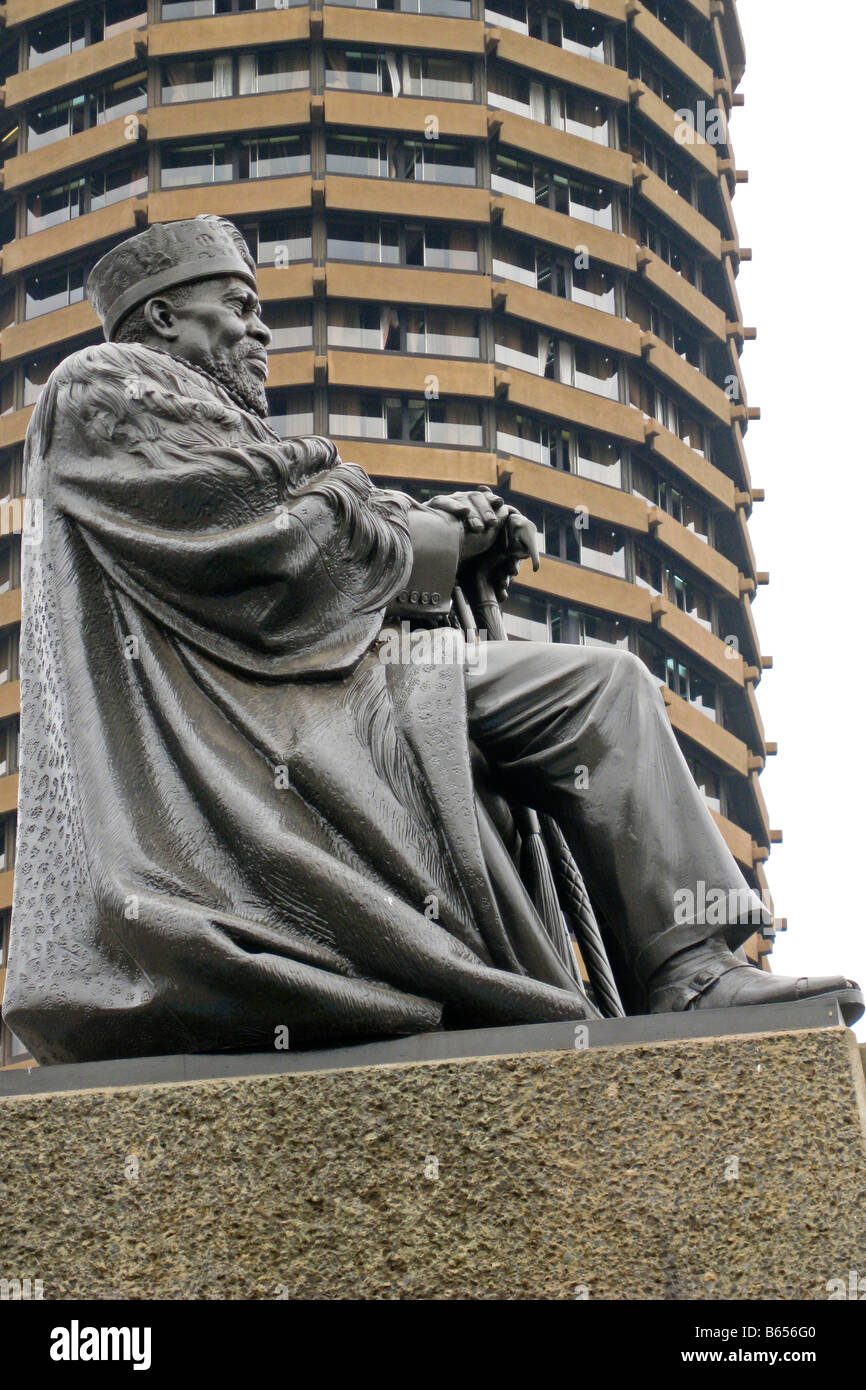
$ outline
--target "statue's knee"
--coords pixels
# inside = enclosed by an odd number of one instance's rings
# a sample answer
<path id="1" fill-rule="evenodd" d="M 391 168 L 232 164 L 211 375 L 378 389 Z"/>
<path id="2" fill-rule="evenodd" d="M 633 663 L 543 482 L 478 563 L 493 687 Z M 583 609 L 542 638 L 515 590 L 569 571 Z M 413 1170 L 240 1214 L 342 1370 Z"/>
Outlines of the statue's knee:
<path id="1" fill-rule="evenodd" d="M 636 692 L 643 697 L 658 698 L 658 682 L 641 659 L 631 652 L 620 650 L 613 650 L 609 653 L 610 661 L 610 680 L 618 688 Z"/>

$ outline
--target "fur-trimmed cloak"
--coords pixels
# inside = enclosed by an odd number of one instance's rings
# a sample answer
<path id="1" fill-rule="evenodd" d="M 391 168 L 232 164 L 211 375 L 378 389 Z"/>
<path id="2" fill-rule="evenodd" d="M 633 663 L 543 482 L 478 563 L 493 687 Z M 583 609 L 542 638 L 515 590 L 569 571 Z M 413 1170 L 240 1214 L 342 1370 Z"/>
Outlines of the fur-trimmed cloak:
<path id="1" fill-rule="evenodd" d="M 42 541 L 24 546 L 19 821 L 11 949 L 4 1005 L 5 1020 L 42 1063 L 190 1051 L 268 1049 L 284 1027 L 293 1048 L 451 1027 L 582 1017 L 577 988 L 559 962 L 471 779 L 461 662 L 382 664 L 376 648 L 387 604 L 406 582 L 412 563 L 408 497 L 377 489 L 325 439 L 283 441 L 201 372 L 149 348 L 105 344 L 74 354 L 53 373 L 31 421 L 26 450 L 27 491 L 42 508 Z"/>

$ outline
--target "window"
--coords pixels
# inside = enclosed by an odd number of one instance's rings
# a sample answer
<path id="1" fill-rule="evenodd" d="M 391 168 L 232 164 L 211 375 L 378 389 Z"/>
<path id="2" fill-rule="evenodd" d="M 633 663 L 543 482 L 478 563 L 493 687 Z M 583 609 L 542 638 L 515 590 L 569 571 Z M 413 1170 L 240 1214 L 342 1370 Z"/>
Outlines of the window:
<path id="1" fill-rule="evenodd" d="M 242 230 L 253 257 L 259 265 L 285 266 L 312 260 L 311 226 L 308 217 L 277 216 L 270 218 L 262 218 L 257 224 L 245 225 Z"/>
<path id="2" fill-rule="evenodd" d="M 119 81 L 100 88 L 93 92 L 76 94 L 46 106 L 30 106 L 27 115 L 27 149 L 34 150 L 92 127 L 145 108 L 147 104 L 146 76 L 142 73 L 135 73 Z"/>
<path id="3" fill-rule="evenodd" d="M 73 349 L 48 351 L 24 362 L 24 406 L 35 404 L 39 397 L 43 388 L 52 372 Z"/>
<path id="4" fill-rule="evenodd" d="M 668 566 L 665 570 L 665 596 L 681 610 L 690 616 L 708 631 L 712 631 L 712 604 L 708 595 L 690 580 L 679 575 Z"/>
<path id="5" fill-rule="evenodd" d="M 90 44 L 94 44 L 127 30 L 145 26 L 147 22 L 147 9 L 145 0 L 104 0 L 98 4 L 89 6 L 86 10 L 31 25 L 28 31 L 28 68 L 35 68 L 45 63 L 70 54 Z"/>
<path id="6" fill-rule="evenodd" d="M 328 304 L 327 346 L 333 347 L 378 350 L 383 349 L 390 322 L 390 306 L 375 303 L 346 302 Z"/>
<path id="7" fill-rule="evenodd" d="M 468 358 L 478 358 L 480 354 L 480 342 L 478 318 L 470 313 L 452 309 L 425 308 L 407 310 L 406 351 L 410 353 L 421 353 L 433 356 L 448 356 Z"/>
<path id="8" fill-rule="evenodd" d="M 519 320 L 506 318 L 495 323 L 494 357 L 496 362 L 538 375 L 545 375 L 553 340 L 549 334 Z"/>
<path id="9" fill-rule="evenodd" d="M 312 434 L 314 427 L 313 394 L 309 389 L 274 391 L 268 393 L 270 411 L 269 422 L 274 431 L 283 438 Z"/>
<path id="10" fill-rule="evenodd" d="M 722 809 L 722 779 L 718 773 L 708 767 L 698 760 L 688 756 L 686 760 L 690 771 L 698 787 L 710 807 L 719 814 L 723 814 Z"/>
<path id="11" fill-rule="evenodd" d="M 265 319 L 272 336 L 271 349 L 278 351 L 311 347 L 313 342 L 313 318 L 312 303 L 284 303 L 268 304 Z"/>
<path id="12" fill-rule="evenodd" d="M 612 314 L 616 312 L 615 298 L 616 278 L 614 271 L 594 259 L 587 267 L 574 262 L 584 259 L 576 257 L 572 264 L 571 301 L 585 304 L 606 313 Z"/>
<path id="13" fill-rule="evenodd" d="M 580 389 L 614 400 L 619 400 L 619 362 L 618 358 L 593 346 L 576 342 L 569 345 L 572 361 L 571 384 Z"/>
<path id="14" fill-rule="evenodd" d="M 612 191 L 603 185 L 592 183 L 562 174 L 554 174 L 551 181 L 552 203 L 554 209 L 574 218 L 608 229 L 613 228 L 613 209 L 614 199 Z"/>
<path id="15" fill-rule="evenodd" d="M 400 94 L 400 81 L 397 58 L 393 53 L 381 54 L 366 50 L 344 50 L 328 49 L 326 56 L 325 86 L 330 89 L 378 93 L 396 96 Z"/>
<path id="16" fill-rule="evenodd" d="M 18 679 L 18 634 L 13 630 L 9 630 L 0 636 L 0 684 Z"/>
<path id="17" fill-rule="evenodd" d="M 17 451 L 7 455 L 0 463 L 0 503 L 8 502 L 12 499 L 20 497 L 22 490 L 23 460 L 21 452 Z"/>
<path id="18" fill-rule="evenodd" d="M 89 26 L 86 15 L 66 15 L 59 19 L 53 19 L 37 25 L 32 25 L 28 31 L 28 67 L 32 69 L 45 63 L 70 54 L 84 47 L 88 41 Z"/>
<path id="19" fill-rule="evenodd" d="M 549 623 L 548 606 L 546 600 L 524 594 L 511 592 L 503 608 L 503 616 L 506 632 L 510 640 L 518 640 L 547 642 L 549 635 Z"/>
<path id="20" fill-rule="evenodd" d="M 8 776 L 18 770 L 18 731 L 17 720 L 11 719 L 4 722 L 0 727 L 0 776 Z"/>
<path id="21" fill-rule="evenodd" d="M 591 646 L 605 646 L 627 649 L 629 642 L 629 625 L 626 620 L 611 618 L 563 605 L 551 612 L 551 640 L 556 643 L 561 642 Z"/>
<path id="22" fill-rule="evenodd" d="M 677 241 L 668 236 L 658 224 L 643 214 L 639 214 L 633 211 L 623 213 L 624 231 L 650 250 L 673 269 L 692 284 L 696 284 L 696 264 L 693 258 L 681 248 Z"/>
<path id="23" fill-rule="evenodd" d="M 5 543 L 0 549 L 0 595 L 20 586 L 20 552 L 18 540 L 14 539 Z"/>
<path id="24" fill-rule="evenodd" d="M 77 217 L 85 211 L 86 197 L 86 180 L 81 177 L 42 190 L 29 193 L 27 201 L 27 233 L 31 234 Z"/>
<path id="25" fill-rule="evenodd" d="M 604 26 L 597 18 L 565 7 L 561 10 L 547 9 L 531 2 L 528 6 L 528 32 L 530 36 L 600 62 L 604 62 Z M 493 0 L 497 5 L 501 0 Z"/>
<path id="26" fill-rule="evenodd" d="M 527 0 L 490 0 L 485 6 L 484 16 L 487 23 L 511 29 L 524 34 L 528 34 Z"/>
<path id="27" fill-rule="evenodd" d="M 87 100 L 83 93 L 65 100 L 39 108 L 29 108 L 27 115 L 27 150 L 35 150 L 43 146 L 84 130 L 87 124 Z"/>
<path id="28" fill-rule="evenodd" d="M 609 116 L 607 108 L 593 96 L 576 89 L 553 89 L 550 94 L 550 110 L 549 123 L 554 128 L 563 130 L 595 143 L 609 145 Z"/>
<path id="29" fill-rule="evenodd" d="M 142 164 L 134 166 L 124 164 L 98 168 L 90 172 L 87 211 L 94 211 L 111 205 L 125 198 L 143 193 L 147 190 L 147 180 L 146 165 Z"/>
<path id="30" fill-rule="evenodd" d="M 405 171 L 402 177 L 419 181 L 474 186 L 476 182 L 475 157 L 473 146 L 460 144 L 438 141 L 407 141 L 405 145 Z"/>
<path id="31" fill-rule="evenodd" d="M 400 259 L 399 230 L 397 223 L 384 223 L 373 220 L 346 221 L 335 228 L 332 222 L 328 227 L 327 244 L 327 255 L 329 259 L 367 262 L 379 264 L 398 264 Z"/>
<path id="32" fill-rule="evenodd" d="M 84 297 L 85 267 L 81 264 L 73 267 L 65 265 L 36 272 L 25 280 L 25 318 L 31 319 L 81 301 Z"/>
<path id="33" fill-rule="evenodd" d="M 622 464 L 619 442 L 583 431 L 578 431 L 575 436 L 574 456 L 576 464 L 575 472 L 582 477 L 614 487 L 621 487 Z"/>
<path id="34" fill-rule="evenodd" d="M 700 370 L 702 363 L 699 339 L 680 325 L 637 289 L 629 285 L 626 301 L 627 316 L 648 332 L 652 332 L 687 362 Z"/>
<path id="35" fill-rule="evenodd" d="M 635 547 L 635 583 L 656 595 L 661 595 L 663 584 L 663 571 L 660 559 L 636 542 Z"/>
<path id="36" fill-rule="evenodd" d="M 482 431 L 479 407 L 475 402 L 456 399 L 428 401 L 423 398 L 384 397 L 378 394 L 338 391 L 332 395 L 329 432 L 338 435 L 474 447 L 481 447 Z"/>
<path id="37" fill-rule="evenodd" d="M 242 140 L 238 160 L 238 178 L 243 179 L 283 177 L 310 172 L 310 142 L 309 133 L 304 134 Z"/>
<path id="38" fill-rule="evenodd" d="M 193 101 L 217 97 L 232 96 L 232 58 L 227 56 L 199 59 L 185 58 L 169 61 L 164 64 L 162 86 L 162 104 Z"/>
<path id="39" fill-rule="evenodd" d="M 498 451 L 548 466 L 552 466 L 551 445 L 551 428 L 546 422 L 514 410 L 497 410 L 496 447 Z"/>
<path id="40" fill-rule="evenodd" d="M 674 656 L 665 653 L 656 643 L 640 636 L 639 641 L 639 655 L 660 682 L 667 685 L 672 691 L 712 720 L 716 722 L 716 689 L 713 683 Z"/>
<path id="41" fill-rule="evenodd" d="M 250 93 L 261 93 L 308 88 L 310 84 L 309 53 L 301 48 L 291 49 L 268 49 L 252 54 L 240 55 L 238 70 L 238 92 L 242 95 Z"/>
<path id="42" fill-rule="evenodd" d="M 574 563 L 620 578 L 626 578 L 626 544 L 624 534 L 615 529 L 591 520 L 586 524 L 586 513 L 576 515 L 574 526 L 565 530 L 566 549 L 565 558 Z"/>
<path id="43" fill-rule="evenodd" d="M 328 133 L 326 140 L 326 173 L 387 178 L 389 171 L 387 146 L 386 141 Z"/>
<path id="44" fill-rule="evenodd" d="M 472 101 L 474 93 L 471 65 L 468 60 L 452 56 L 410 54 L 402 55 L 402 90 L 405 95 L 437 99 Z"/>
<path id="45" fill-rule="evenodd" d="M 302 4 L 306 4 L 306 0 L 162 0 L 162 12 L 161 16 L 163 20 L 178 20 L 227 14 L 291 8 Z"/>

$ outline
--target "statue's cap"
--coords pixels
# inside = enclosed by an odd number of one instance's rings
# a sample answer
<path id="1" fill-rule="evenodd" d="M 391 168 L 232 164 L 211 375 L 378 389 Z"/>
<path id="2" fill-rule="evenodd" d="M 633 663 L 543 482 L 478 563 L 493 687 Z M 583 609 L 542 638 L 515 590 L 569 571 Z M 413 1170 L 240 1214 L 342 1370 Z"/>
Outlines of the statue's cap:
<path id="1" fill-rule="evenodd" d="M 118 325 L 127 314 L 148 299 L 180 284 L 216 276 L 235 275 L 256 288 L 255 264 L 240 231 L 229 220 L 213 215 L 201 215 L 191 219 L 153 225 L 108 251 L 95 265 L 87 280 L 87 296 L 103 323 L 106 339 L 110 341 Z"/>

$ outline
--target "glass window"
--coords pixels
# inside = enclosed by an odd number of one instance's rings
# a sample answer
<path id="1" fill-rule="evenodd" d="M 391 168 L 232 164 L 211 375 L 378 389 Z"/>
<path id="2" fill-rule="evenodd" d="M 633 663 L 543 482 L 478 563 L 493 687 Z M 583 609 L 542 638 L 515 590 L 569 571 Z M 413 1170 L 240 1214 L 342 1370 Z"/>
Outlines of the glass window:
<path id="1" fill-rule="evenodd" d="M 375 220 L 351 220 L 329 225 L 327 240 L 327 256 L 332 259 L 394 264 L 399 263 L 399 231 L 396 223 L 381 223 Z"/>
<path id="2" fill-rule="evenodd" d="M 238 89 L 240 94 L 260 93 L 308 88 L 310 84 L 309 52 L 302 49 L 274 49 L 263 50 L 254 54 L 242 54 L 239 59 Z"/>
<path id="3" fill-rule="evenodd" d="M 327 336 L 328 346 L 335 347 L 377 350 L 383 349 L 386 330 L 390 316 L 389 306 L 372 303 L 350 302 L 329 303 Z"/>
<path id="4" fill-rule="evenodd" d="M 64 266 L 39 271 L 28 277 L 25 283 L 25 318 L 30 319 L 84 300 L 84 266 L 73 267 Z"/>
<path id="5" fill-rule="evenodd" d="M 635 547 L 635 582 L 639 585 L 658 595 L 662 594 L 663 578 L 661 561 L 642 546 L 636 542 Z"/>
<path id="6" fill-rule="evenodd" d="M 310 146 L 309 133 L 304 134 L 246 140 L 242 141 L 239 162 L 239 177 L 252 179 L 290 176 L 310 172 Z"/>
<path id="7" fill-rule="evenodd" d="M 36 403 L 46 382 L 53 371 L 68 354 L 68 352 L 55 350 L 27 360 L 24 364 L 24 405 L 28 406 Z"/>
<path id="8" fill-rule="evenodd" d="M 387 177 L 389 172 L 387 146 L 384 141 L 333 134 L 329 133 L 326 140 L 326 173 L 373 177 Z"/>
<path id="9" fill-rule="evenodd" d="M 124 163 L 102 168 L 94 169 L 89 176 L 89 211 L 94 211 L 113 204 L 126 198 L 139 195 L 147 191 L 148 183 L 146 166 L 143 162 L 139 164 Z"/>
<path id="10" fill-rule="evenodd" d="M 616 275 L 611 268 L 594 260 L 587 266 L 572 264 L 571 298 L 573 302 L 582 303 L 606 313 L 612 314 L 616 312 L 615 299 Z M 582 256 L 574 259 L 582 261 Z"/>
<path id="11" fill-rule="evenodd" d="M 329 421 L 329 433 L 338 436 L 384 439 L 388 437 L 401 437 L 399 433 L 395 436 L 386 435 L 386 423 L 382 396 L 373 393 L 338 391 L 331 394 Z"/>
<path id="12" fill-rule="evenodd" d="M 326 54 L 326 88 L 338 90 L 388 94 L 396 96 L 400 94 L 401 84 L 396 57 L 392 54 L 381 54 L 367 50 L 346 50 L 329 49 Z"/>
<path id="13" fill-rule="evenodd" d="M 232 60 L 229 55 L 211 58 L 183 58 L 167 60 L 163 66 L 162 91 L 162 103 L 168 104 L 232 96 Z"/>
<path id="14" fill-rule="evenodd" d="M 491 187 L 493 191 L 509 194 L 530 202 L 535 202 L 535 179 L 533 167 L 530 163 L 497 151 L 494 156 L 494 163 L 491 175 Z"/>
<path id="15" fill-rule="evenodd" d="M 276 351 L 311 347 L 313 340 L 313 312 L 311 303 L 280 302 L 267 305 L 265 320 L 272 336 L 271 348 Z"/>
<path id="16" fill-rule="evenodd" d="M 510 409 L 497 410 L 496 450 L 551 467 L 551 431 L 546 422 Z"/>
<path id="17" fill-rule="evenodd" d="M 618 358 L 590 345 L 575 342 L 572 346 L 573 368 L 572 384 L 576 387 L 613 400 L 619 400 L 619 362 Z"/>
<path id="18" fill-rule="evenodd" d="M 310 223 L 308 218 L 273 217 L 261 219 L 260 223 L 244 227 L 244 234 L 254 258 L 259 265 L 285 266 L 310 260 L 312 256 L 312 247 Z"/>
<path id="19" fill-rule="evenodd" d="M 134 74 L 102 88 L 96 93 L 96 123 L 101 124 L 144 109 L 147 105 L 147 82 L 145 74 Z"/>
<path id="20" fill-rule="evenodd" d="M 27 201 L 27 233 L 31 234 L 79 216 L 84 212 L 86 185 L 84 178 L 77 178 L 63 183 L 29 193 Z"/>
<path id="21" fill-rule="evenodd" d="M 118 33 L 146 25 L 147 21 L 147 11 L 146 0 L 104 0 L 103 17 L 103 32 L 106 40 Z"/>
<path id="22" fill-rule="evenodd" d="M 489 0 L 485 5 L 484 16 L 487 23 L 511 29 L 517 32 L 528 34 L 527 4 L 525 0 Z"/>
<path id="23" fill-rule="evenodd" d="M 408 309 L 407 316 L 406 350 L 410 353 L 422 353 L 434 356 L 451 356 L 477 359 L 480 355 L 480 340 L 477 316 L 459 310 L 426 308 L 422 309 Z"/>
<path id="24" fill-rule="evenodd" d="M 426 441 L 430 443 L 452 445 L 464 447 L 480 447 L 482 443 L 482 429 L 479 406 L 475 402 L 466 400 L 436 401 L 426 401 Z"/>
<path id="25" fill-rule="evenodd" d="M 402 92 L 408 96 L 419 96 L 434 99 L 472 100 L 473 94 L 472 70 L 468 60 L 454 56 L 441 56 L 409 53 L 402 56 Z"/>
<path id="26" fill-rule="evenodd" d="M 59 19 L 49 20 L 41 24 L 31 25 L 28 31 L 28 43 L 29 47 L 28 68 L 35 68 L 46 62 L 65 56 L 86 46 L 86 19 L 84 15 L 67 15 Z"/>
<path id="27" fill-rule="evenodd" d="M 577 518 L 573 529 L 566 528 L 566 558 L 583 566 L 621 578 L 625 578 L 625 536 L 615 529 L 593 521 L 587 525 L 577 524 L 586 519 L 584 514 Z"/>
<path id="28" fill-rule="evenodd" d="M 509 640 L 517 640 L 547 642 L 549 635 L 548 606 L 545 600 L 533 596 L 512 591 L 503 607 L 504 624 Z"/>
<path id="29" fill-rule="evenodd" d="M 161 148 L 161 187 L 169 188 L 230 181 L 232 177 L 232 158 L 230 145 L 224 143 L 216 144 L 167 145 Z"/>
<path id="30" fill-rule="evenodd" d="M 46 106 L 29 108 L 27 115 L 27 150 L 34 150 L 81 131 L 87 126 L 87 103 L 84 94 L 79 95 Z"/>
<path id="31" fill-rule="evenodd" d="M 434 268 L 475 271 L 478 267 L 477 235 L 473 227 L 441 223 L 429 225 L 423 231 L 423 266 Z M 407 264 L 409 260 L 407 247 Z"/>
<path id="32" fill-rule="evenodd" d="M 405 177 L 411 180 L 474 186 L 476 182 L 475 157 L 474 149 L 470 144 L 462 145 L 439 141 L 407 141 L 405 145 Z"/>
<path id="33" fill-rule="evenodd" d="M 575 438 L 576 471 L 580 477 L 615 487 L 621 487 L 622 466 L 620 445 L 617 441 L 583 431 L 577 431 Z"/>
<path id="34" fill-rule="evenodd" d="M 312 392 L 309 388 L 289 391 L 277 391 L 268 393 L 270 409 L 269 424 L 281 438 L 312 434 L 314 426 L 313 397 Z"/>

